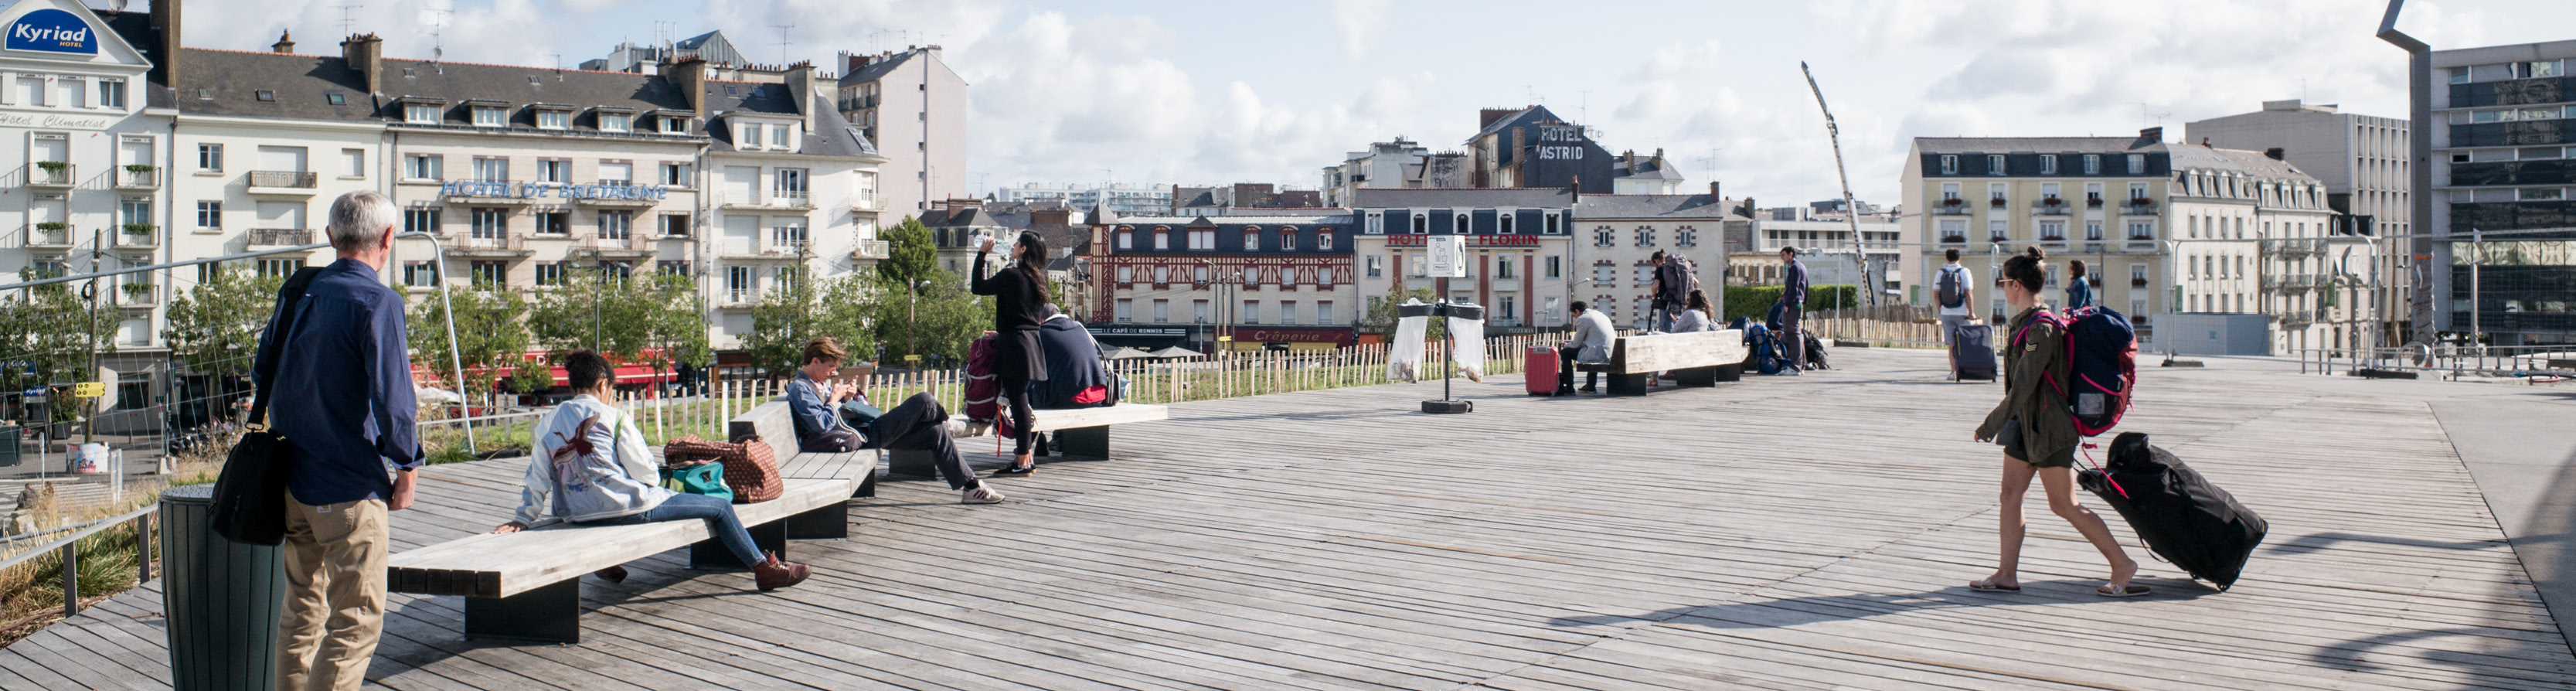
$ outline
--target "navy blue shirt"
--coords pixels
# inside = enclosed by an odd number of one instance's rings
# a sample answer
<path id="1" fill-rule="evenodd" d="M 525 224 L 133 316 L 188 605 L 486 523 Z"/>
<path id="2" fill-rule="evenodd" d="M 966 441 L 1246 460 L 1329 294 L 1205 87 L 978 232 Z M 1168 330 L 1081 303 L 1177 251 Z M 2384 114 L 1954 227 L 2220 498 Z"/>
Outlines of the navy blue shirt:
<path id="1" fill-rule="evenodd" d="M 408 343 L 402 298 L 379 281 L 377 272 L 362 262 L 341 258 L 314 276 L 298 306 L 299 315 L 291 333 L 275 333 L 276 314 L 262 338 L 254 369 L 262 377 L 274 374 L 268 424 L 290 443 L 293 461 L 288 470 L 288 490 L 299 503 L 316 506 L 390 497 L 392 485 L 385 466 L 416 467 L 424 460 L 417 433 L 417 404 L 407 351 Z"/>
<path id="2" fill-rule="evenodd" d="M 1800 261 L 1793 259 L 1786 263 L 1783 273 L 1783 291 L 1780 299 L 1782 303 L 1792 308 L 1801 308 L 1806 301 L 1809 286 L 1806 269 Z"/>

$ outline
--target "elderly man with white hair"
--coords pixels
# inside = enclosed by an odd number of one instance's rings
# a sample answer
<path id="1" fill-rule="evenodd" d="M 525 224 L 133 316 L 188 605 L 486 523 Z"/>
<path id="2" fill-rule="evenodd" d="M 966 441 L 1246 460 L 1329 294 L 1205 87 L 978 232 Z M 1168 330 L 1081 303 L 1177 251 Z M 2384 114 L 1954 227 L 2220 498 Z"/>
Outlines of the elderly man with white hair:
<path id="1" fill-rule="evenodd" d="M 269 425 L 291 441 L 283 559 L 289 588 L 281 616 L 277 679 L 280 690 L 358 689 L 379 641 L 386 603 L 387 513 L 412 504 L 416 469 L 424 461 L 414 417 L 417 405 L 406 352 L 408 340 L 402 299 L 379 279 L 390 254 L 398 211 L 383 194 L 362 190 L 339 197 L 330 207 L 327 233 L 338 258 L 328 267 L 303 269 L 287 281 L 256 355 L 255 374 L 270 385 L 260 395 L 269 400 Z"/>

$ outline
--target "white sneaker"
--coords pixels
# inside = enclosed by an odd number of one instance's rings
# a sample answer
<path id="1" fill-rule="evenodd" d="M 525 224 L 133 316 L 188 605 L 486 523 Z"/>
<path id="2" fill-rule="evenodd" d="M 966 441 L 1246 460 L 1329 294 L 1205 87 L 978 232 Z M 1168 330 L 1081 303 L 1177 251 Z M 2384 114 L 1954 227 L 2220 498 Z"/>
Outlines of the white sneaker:
<path id="1" fill-rule="evenodd" d="M 987 485 L 979 485 L 962 491 L 961 504 L 993 504 L 1002 503 L 1005 498 L 1003 494 Z"/>

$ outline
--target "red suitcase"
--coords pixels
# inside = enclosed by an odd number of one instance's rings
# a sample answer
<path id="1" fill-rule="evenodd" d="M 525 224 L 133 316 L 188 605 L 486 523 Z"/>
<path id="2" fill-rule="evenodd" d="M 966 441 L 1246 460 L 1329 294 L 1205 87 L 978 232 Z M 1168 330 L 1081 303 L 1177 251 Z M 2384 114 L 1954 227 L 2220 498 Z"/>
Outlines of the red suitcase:
<path id="1" fill-rule="evenodd" d="M 1531 395 L 1552 395 L 1557 391 L 1559 359 L 1559 352 L 1553 348 L 1542 346 L 1529 347 L 1525 356 L 1524 371 L 1527 391 Z"/>

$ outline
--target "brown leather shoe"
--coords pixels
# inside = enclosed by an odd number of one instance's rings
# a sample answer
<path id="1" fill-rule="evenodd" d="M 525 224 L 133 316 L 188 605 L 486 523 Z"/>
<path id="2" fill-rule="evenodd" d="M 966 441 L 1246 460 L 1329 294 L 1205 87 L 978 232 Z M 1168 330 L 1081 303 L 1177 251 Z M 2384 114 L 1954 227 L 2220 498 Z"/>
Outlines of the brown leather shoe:
<path id="1" fill-rule="evenodd" d="M 798 584 L 807 579 L 811 571 L 806 565 L 782 562 L 774 551 L 767 554 L 767 561 L 753 567 L 755 582 L 759 591 L 765 592 Z"/>
<path id="2" fill-rule="evenodd" d="M 611 583 L 621 583 L 629 577 L 629 571 L 621 565 L 608 567 L 594 572 L 594 575 Z"/>

